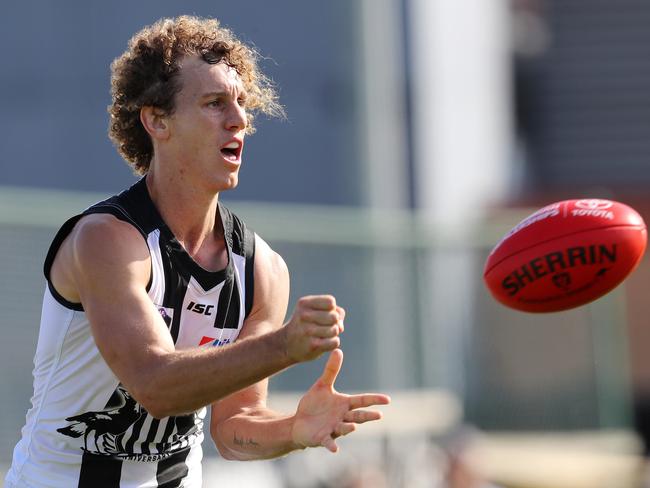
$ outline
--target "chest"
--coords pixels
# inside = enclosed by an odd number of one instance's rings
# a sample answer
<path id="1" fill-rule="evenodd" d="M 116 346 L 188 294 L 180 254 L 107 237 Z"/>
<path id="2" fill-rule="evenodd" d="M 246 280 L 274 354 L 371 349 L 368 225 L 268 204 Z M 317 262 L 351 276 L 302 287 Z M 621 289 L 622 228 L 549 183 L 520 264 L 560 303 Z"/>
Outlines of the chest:
<path id="1" fill-rule="evenodd" d="M 245 259 L 229 251 L 225 258 L 225 268 L 219 273 L 209 272 L 199 267 L 185 266 L 165 253 L 152 249 L 152 276 L 149 296 L 166 323 L 177 349 L 226 345 L 236 340 L 243 325 L 245 313 L 245 289 Z"/>

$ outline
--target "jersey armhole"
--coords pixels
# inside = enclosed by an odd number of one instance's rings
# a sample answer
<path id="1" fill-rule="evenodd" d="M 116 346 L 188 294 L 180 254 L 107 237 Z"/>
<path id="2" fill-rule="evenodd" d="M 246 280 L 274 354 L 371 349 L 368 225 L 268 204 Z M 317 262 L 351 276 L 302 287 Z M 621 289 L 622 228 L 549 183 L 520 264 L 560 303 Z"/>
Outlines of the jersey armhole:
<path id="1" fill-rule="evenodd" d="M 112 208 L 92 207 L 85 212 L 69 219 L 64 223 L 56 234 L 48 250 L 44 263 L 43 271 L 47 284 L 48 290 L 57 302 L 69 309 L 77 311 L 84 311 L 82 303 L 71 302 L 67 300 L 57 291 L 52 282 L 50 276 L 52 266 L 61 245 L 81 218 L 87 215 L 101 213 L 108 213 L 119 219 L 132 225 L 141 233 L 148 248 L 149 248 L 146 236 L 141 229 L 128 215 L 124 210 L 120 208 L 121 212 L 115 212 Z M 149 292 L 153 282 L 153 262 L 151 263 L 150 276 L 145 291 Z"/>
<path id="2" fill-rule="evenodd" d="M 50 278 L 51 269 L 55 258 L 62 243 L 72 230 L 76 224 L 84 214 L 80 214 L 69 219 L 64 223 L 56 234 L 48 250 L 44 263 L 43 270 L 47 285 L 49 291 L 55 300 L 65 307 L 77 311 L 83 311 L 83 307 L 81 303 L 76 303 L 66 300 L 55 288 Z"/>
<path id="3" fill-rule="evenodd" d="M 254 269 L 255 265 L 254 261 L 255 255 L 255 233 L 246 227 L 244 239 L 245 257 L 245 288 L 246 286 L 245 295 L 245 318 L 247 318 L 252 310 L 254 295 Z"/>

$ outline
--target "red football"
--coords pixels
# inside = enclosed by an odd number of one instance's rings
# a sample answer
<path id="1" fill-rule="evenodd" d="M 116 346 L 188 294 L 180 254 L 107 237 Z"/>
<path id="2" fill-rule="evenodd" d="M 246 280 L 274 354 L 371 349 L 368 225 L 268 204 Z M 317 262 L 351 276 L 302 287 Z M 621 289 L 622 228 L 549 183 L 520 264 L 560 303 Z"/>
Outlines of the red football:
<path id="1" fill-rule="evenodd" d="M 500 302 L 509 307 L 526 312 L 553 312 L 573 308 L 590 302 L 606 294 L 622 282 L 638 265 L 645 251 L 647 240 L 646 226 L 641 216 L 633 208 L 618 202 L 599 199 L 582 199 L 557 202 L 542 208 L 526 218 L 506 234 L 490 253 L 484 268 L 484 279 L 493 296 Z"/>

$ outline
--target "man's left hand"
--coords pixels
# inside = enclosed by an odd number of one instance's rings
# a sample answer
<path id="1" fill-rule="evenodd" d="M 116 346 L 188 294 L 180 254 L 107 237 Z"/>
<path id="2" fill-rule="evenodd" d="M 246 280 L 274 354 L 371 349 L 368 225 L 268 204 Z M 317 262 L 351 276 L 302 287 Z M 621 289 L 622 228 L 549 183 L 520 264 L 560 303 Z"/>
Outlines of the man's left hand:
<path id="1" fill-rule="evenodd" d="M 317 380 L 299 402 L 292 429 L 292 439 L 301 448 L 322 446 L 333 452 L 338 452 L 338 447 L 334 439 L 352 432 L 356 429 L 356 425 L 370 421 L 378 420 L 382 417 L 381 412 L 374 410 L 363 410 L 367 407 L 375 405 L 384 405 L 390 403 L 390 397 L 382 394 L 371 393 L 348 395 L 337 392 L 334 388 L 334 383 L 341 368 L 343 360 L 343 353 L 340 349 L 336 349 L 331 352 L 321 377 Z"/>

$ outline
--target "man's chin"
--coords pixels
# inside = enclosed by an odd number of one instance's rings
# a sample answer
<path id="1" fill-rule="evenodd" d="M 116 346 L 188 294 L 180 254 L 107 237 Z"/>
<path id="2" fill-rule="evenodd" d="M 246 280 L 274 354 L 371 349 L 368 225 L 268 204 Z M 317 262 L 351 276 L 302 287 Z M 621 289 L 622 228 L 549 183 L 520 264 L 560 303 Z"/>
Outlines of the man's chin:
<path id="1" fill-rule="evenodd" d="M 239 182 L 237 175 L 230 176 L 224 180 L 216 181 L 217 190 L 218 192 L 231 190 L 237 187 Z"/>

